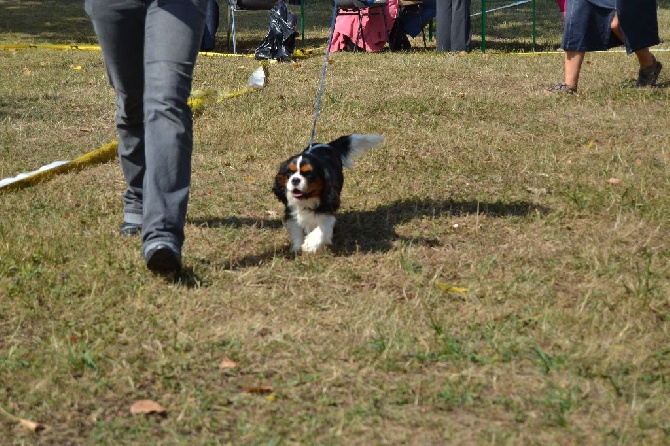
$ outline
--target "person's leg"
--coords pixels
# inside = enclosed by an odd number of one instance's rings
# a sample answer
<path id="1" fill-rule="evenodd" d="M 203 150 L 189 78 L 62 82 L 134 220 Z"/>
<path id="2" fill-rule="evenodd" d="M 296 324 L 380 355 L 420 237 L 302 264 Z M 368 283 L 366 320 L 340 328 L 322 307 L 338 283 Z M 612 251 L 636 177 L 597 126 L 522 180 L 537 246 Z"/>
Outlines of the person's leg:
<path id="1" fill-rule="evenodd" d="M 569 87 L 576 91 L 578 87 L 580 71 L 585 56 L 585 52 L 575 51 L 565 51 L 564 60 L 564 83 Z"/>
<path id="2" fill-rule="evenodd" d="M 653 55 L 648 47 L 635 51 L 635 52 L 640 68 L 639 68 L 637 84 L 640 87 L 652 87 L 656 85 L 658 78 L 663 66 Z"/>
<path id="3" fill-rule="evenodd" d="M 451 40 L 450 51 L 459 52 L 470 52 L 471 48 L 471 27 L 470 8 L 471 0 L 454 0 L 452 3 L 452 18 L 450 34 Z"/>
<path id="4" fill-rule="evenodd" d="M 118 148 L 119 159 L 123 174 L 127 184 L 127 188 L 123 195 L 124 207 L 124 223 L 136 228 L 133 232 L 138 233 L 142 223 L 143 208 L 144 152 L 143 96 L 144 84 L 143 54 L 144 50 L 144 25 L 145 7 L 143 3 L 131 0 L 124 0 L 113 2 L 106 0 L 85 0 L 85 8 L 92 22 L 101 47 L 109 80 L 116 93 L 116 124 L 119 141 Z"/>
<path id="5" fill-rule="evenodd" d="M 654 86 L 656 83 L 659 75 L 662 68 L 662 64 L 656 60 L 649 47 L 644 47 L 634 51 L 640 67 L 638 77 L 638 86 L 644 87 L 649 86 Z M 611 25 L 612 33 L 616 35 L 622 42 L 625 42 L 618 15 L 619 14 L 615 13 Z"/>
<path id="6" fill-rule="evenodd" d="M 593 13 L 590 3 L 585 0 L 571 0 L 566 3 L 566 9 L 561 47 L 564 51 L 564 81 L 555 85 L 549 87 L 544 90 L 545 93 L 566 93 L 571 94 L 577 91 L 582 64 L 585 56 L 586 48 L 587 44 L 593 44 L 587 38 L 591 21 L 590 17 Z"/>
<path id="7" fill-rule="evenodd" d="M 634 52 L 639 62 L 640 68 L 645 68 L 652 67 L 656 62 L 656 60 L 649 48 L 645 48 Z"/>
<path id="8" fill-rule="evenodd" d="M 144 105 L 146 170 L 144 184 L 143 252 L 148 261 L 148 253 L 158 245 L 167 245 L 179 256 L 184 239 L 184 227 L 190 186 L 193 139 L 192 113 L 187 103 L 191 90 L 193 71 L 204 28 L 206 0 L 185 1 L 181 0 L 149 0 L 146 19 L 145 52 L 144 60 L 145 80 Z"/>
<path id="9" fill-rule="evenodd" d="M 436 0 L 436 48 L 437 52 L 450 52 L 452 47 L 451 36 L 451 30 L 453 19 L 452 0 Z"/>

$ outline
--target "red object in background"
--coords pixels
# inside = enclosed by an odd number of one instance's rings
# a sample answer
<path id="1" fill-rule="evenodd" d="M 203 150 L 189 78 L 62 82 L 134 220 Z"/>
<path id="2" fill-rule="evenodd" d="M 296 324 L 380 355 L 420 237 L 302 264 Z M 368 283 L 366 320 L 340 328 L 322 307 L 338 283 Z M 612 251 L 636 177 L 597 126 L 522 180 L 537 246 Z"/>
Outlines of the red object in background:
<path id="1" fill-rule="evenodd" d="M 559 7 L 560 11 L 564 13 L 566 8 L 566 0 L 557 0 L 557 3 Z"/>

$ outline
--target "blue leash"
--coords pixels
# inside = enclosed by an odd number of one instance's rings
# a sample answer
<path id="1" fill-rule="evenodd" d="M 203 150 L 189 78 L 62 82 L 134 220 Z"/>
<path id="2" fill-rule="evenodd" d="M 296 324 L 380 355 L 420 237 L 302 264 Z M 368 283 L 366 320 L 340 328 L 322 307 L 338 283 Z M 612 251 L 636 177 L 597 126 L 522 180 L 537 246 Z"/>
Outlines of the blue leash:
<path id="1" fill-rule="evenodd" d="M 324 64 L 323 64 L 321 80 L 317 96 L 313 126 L 309 143 L 309 148 L 312 148 L 314 141 L 321 103 L 321 100 L 324 87 L 325 79 L 328 63 L 330 53 L 330 49 L 334 32 L 335 22 L 337 11 L 337 0 L 333 0 L 333 12 L 331 22 L 330 32 L 327 45 Z"/>

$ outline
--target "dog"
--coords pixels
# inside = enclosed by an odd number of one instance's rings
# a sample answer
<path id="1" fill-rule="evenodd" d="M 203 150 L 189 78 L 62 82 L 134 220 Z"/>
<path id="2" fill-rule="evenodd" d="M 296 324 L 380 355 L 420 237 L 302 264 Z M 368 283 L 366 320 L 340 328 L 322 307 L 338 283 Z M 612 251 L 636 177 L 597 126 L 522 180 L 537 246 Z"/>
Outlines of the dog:
<path id="1" fill-rule="evenodd" d="M 377 146 L 383 142 L 383 137 L 375 134 L 352 134 L 336 139 L 328 144 L 316 143 L 281 163 L 272 188 L 275 195 L 285 206 L 285 219 L 291 243 L 290 252 L 295 253 L 305 252 L 314 253 L 326 245 L 332 244 L 333 231 L 336 220 L 335 214 L 340 206 L 340 196 L 344 182 L 343 167 L 352 168 L 354 164 L 354 158 L 368 150 Z"/>

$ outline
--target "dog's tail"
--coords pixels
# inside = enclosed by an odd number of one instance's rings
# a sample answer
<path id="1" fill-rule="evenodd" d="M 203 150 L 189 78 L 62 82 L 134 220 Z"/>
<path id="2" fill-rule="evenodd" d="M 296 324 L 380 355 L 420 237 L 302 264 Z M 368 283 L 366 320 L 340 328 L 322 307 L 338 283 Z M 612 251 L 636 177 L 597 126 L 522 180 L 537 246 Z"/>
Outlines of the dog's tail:
<path id="1" fill-rule="evenodd" d="M 368 150 L 378 146 L 382 143 L 384 139 L 382 136 L 374 134 L 353 134 L 341 137 L 331 142 L 329 145 L 338 151 L 344 167 L 352 168 L 354 165 L 354 158 Z"/>

